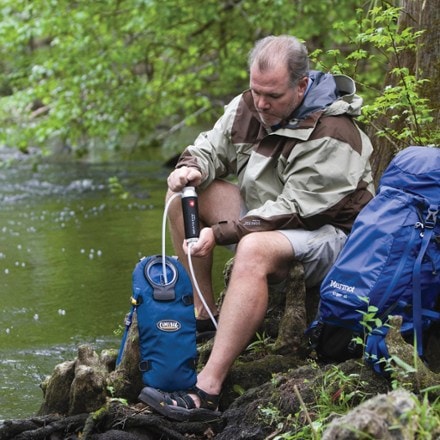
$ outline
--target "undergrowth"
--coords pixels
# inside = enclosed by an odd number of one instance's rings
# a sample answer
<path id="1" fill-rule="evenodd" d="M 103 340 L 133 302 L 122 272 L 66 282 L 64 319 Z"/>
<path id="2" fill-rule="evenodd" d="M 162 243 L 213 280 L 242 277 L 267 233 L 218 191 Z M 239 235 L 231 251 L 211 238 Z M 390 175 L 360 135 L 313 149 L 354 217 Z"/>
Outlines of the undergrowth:
<path id="1" fill-rule="evenodd" d="M 295 399 L 299 404 L 299 410 L 286 416 L 274 403 L 259 407 L 261 420 L 265 425 L 274 428 L 273 433 L 265 440 L 302 440 L 306 439 L 319 440 L 334 419 L 345 415 L 351 411 L 360 404 L 373 397 L 366 381 L 361 376 L 362 368 L 372 367 L 359 361 L 359 373 L 348 373 L 343 370 L 340 365 L 331 365 L 324 370 L 312 359 L 309 366 L 316 369 L 318 374 L 322 374 L 322 379 L 316 382 L 311 389 L 313 396 L 312 403 L 305 404 L 298 388 L 294 386 Z M 388 427 L 389 432 L 395 431 L 404 432 L 404 437 L 389 437 L 398 438 L 433 440 L 440 438 L 440 396 L 440 385 L 435 385 L 416 393 L 417 388 L 416 384 L 421 362 L 418 356 L 415 342 L 412 361 L 405 361 L 394 355 L 387 358 L 373 360 L 382 366 L 384 374 L 389 378 L 389 389 L 394 391 L 407 389 L 409 398 L 413 402 L 407 402 L 408 408 L 396 412 L 402 411 L 401 418 L 393 424 Z M 386 325 L 376 315 L 378 308 L 367 304 L 367 311 L 362 313 L 361 325 L 365 328 L 365 338 L 354 337 L 355 342 L 363 347 L 363 359 L 368 360 L 366 353 L 366 335 L 375 329 Z M 364 432 L 356 432 L 352 431 L 350 439 L 374 440 L 376 438 Z M 260 348 L 268 340 L 260 338 Z"/>

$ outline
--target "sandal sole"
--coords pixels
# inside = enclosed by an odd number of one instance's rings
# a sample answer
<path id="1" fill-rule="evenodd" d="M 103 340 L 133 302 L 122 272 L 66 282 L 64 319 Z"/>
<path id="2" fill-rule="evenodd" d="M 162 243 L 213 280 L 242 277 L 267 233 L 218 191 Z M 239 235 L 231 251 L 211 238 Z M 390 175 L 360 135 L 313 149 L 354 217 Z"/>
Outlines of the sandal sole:
<path id="1" fill-rule="evenodd" d="M 169 405 L 165 403 L 161 392 L 151 387 L 145 387 L 141 392 L 138 399 L 152 408 L 160 414 L 170 419 L 177 421 L 211 421 L 221 417 L 221 412 L 202 408 L 198 408 L 190 409 Z"/>

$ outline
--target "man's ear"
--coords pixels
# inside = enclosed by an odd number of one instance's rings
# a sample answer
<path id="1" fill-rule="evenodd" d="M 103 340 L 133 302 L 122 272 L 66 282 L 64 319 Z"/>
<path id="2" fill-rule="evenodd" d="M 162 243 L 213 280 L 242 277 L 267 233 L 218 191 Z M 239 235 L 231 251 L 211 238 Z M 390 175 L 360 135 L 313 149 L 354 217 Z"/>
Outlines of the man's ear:
<path id="1" fill-rule="evenodd" d="M 308 77 L 302 77 L 298 82 L 298 87 L 299 87 L 301 92 L 304 93 L 306 90 L 308 85 L 309 79 Z"/>

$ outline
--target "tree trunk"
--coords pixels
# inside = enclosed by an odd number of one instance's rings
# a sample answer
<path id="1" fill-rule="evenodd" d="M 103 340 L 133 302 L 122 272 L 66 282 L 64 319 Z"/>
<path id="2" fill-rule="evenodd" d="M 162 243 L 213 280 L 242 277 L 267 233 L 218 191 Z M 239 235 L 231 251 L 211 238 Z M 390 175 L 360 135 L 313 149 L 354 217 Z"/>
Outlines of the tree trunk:
<path id="1" fill-rule="evenodd" d="M 401 0 L 402 10 L 399 20 L 399 31 L 411 27 L 414 31 L 427 30 L 419 39 L 419 47 L 414 51 L 404 51 L 392 59 L 389 71 L 385 78 L 384 86 L 396 84 L 397 80 L 391 73 L 393 68 L 404 66 L 408 68 L 411 75 L 415 75 L 419 78 L 429 79 L 429 81 L 420 92 L 421 96 L 429 100 L 434 119 L 429 129 L 438 129 L 440 121 L 440 47 L 439 38 L 440 10 L 437 0 Z M 413 139 L 408 139 L 403 143 L 398 143 L 386 138 L 380 138 L 375 135 L 375 130 L 372 126 L 368 131 L 375 147 L 372 159 L 372 166 L 376 184 L 377 185 L 381 175 L 396 152 L 414 143 Z M 395 123 L 391 122 L 391 113 L 381 117 L 377 122 L 377 126 L 392 126 L 398 130 L 403 127 L 406 122 L 402 119 L 397 119 Z"/>

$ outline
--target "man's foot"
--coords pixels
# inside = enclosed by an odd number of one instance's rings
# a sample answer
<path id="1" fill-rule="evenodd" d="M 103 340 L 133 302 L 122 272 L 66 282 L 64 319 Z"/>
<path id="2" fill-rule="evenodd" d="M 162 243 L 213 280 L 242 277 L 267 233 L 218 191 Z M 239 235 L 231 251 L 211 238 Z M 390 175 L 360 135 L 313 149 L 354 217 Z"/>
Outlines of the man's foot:
<path id="1" fill-rule="evenodd" d="M 144 387 L 139 396 L 139 400 L 147 404 L 160 414 L 173 420 L 180 421 L 210 421 L 221 417 L 221 413 L 218 410 L 219 395 L 210 395 L 196 387 L 190 389 L 186 391 L 181 391 L 169 393 L 150 387 Z M 197 396 L 200 402 L 200 407 L 197 407 L 195 402 L 191 395 Z"/>
<path id="2" fill-rule="evenodd" d="M 199 343 L 204 342 L 214 337 L 216 333 L 216 327 L 210 318 L 206 319 L 196 319 L 196 342 Z M 219 315 L 215 316 L 216 321 L 218 321 L 218 316 Z"/>

